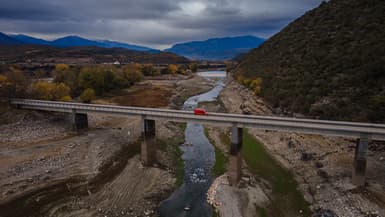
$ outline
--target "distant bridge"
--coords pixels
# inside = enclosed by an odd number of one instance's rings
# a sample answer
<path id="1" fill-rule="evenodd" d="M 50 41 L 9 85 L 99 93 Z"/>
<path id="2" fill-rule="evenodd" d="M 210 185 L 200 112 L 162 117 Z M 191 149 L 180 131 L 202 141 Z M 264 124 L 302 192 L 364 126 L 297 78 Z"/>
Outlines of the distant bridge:
<path id="1" fill-rule="evenodd" d="M 228 172 L 231 183 L 237 183 L 240 178 L 240 166 L 241 162 L 239 153 L 242 145 L 242 128 L 254 128 L 266 130 L 311 134 L 356 138 L 358 139 L 354 164 L 353 177 L 353 183 L 360 185 L 364 184 L 365 178 L 367 145 L 371 139 L 385 141 L 385 125 L 379 124 L 352 122 L 332 121 L 278 117 L 246 115 L 237 114 L 211 113 L 207 115 L 196 115 L 191 111 L 187 111 L 153 108 L 132 107 L 62 102 L 21 99 L 13 99 L 10 103 L 18 108 L 40 110 L 73 113 L 72 123 L 75 130 L 87 127 L 88 123 L 87 113 L 101 113 L 111 115 L 116 115 L 136 117 L 141 117 L 143 120 L 143 131 L 144 141 L 142 144 L 142 159 L 145 164 L 151 165 L 155 158 L 155 120 L 159 119 L 176 122 L 190 122 L 213 125 L 226 126 L 232 127 L 232 138 L 230 163 Z"/>

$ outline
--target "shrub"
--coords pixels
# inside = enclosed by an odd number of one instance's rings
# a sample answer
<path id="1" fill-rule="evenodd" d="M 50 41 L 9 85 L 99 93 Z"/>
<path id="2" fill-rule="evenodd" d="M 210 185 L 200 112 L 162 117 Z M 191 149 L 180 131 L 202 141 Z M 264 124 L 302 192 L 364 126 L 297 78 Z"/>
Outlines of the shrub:
<path id="1" fill-rule="evenodd" d="M 80 101 L 86 103 L 90 103 L 95 97 L 95 92 L 92 88 L 88 88 L 84 90 L 80 96 Z"/>

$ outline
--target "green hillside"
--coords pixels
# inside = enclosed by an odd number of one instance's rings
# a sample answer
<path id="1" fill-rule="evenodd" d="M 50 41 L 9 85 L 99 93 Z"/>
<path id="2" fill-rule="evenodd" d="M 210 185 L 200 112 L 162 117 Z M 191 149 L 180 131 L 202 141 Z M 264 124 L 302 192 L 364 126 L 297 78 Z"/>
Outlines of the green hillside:
<path id="1" fill-rule="evenodd" d="M 262 82 L 260 95 L 274 107 L 323 119 L 330 119 L 379 122 L 385 122 L 385 5 L 383 0 L 333 0 L 323 3 L 317 8 L 308 12 L 304 15 L 290 24 L 279 33 L 272 37 L 258 48 L 253 50 L 241 60 L 239 64 L 232 71 L 239 80 L 261 78 Z"/>

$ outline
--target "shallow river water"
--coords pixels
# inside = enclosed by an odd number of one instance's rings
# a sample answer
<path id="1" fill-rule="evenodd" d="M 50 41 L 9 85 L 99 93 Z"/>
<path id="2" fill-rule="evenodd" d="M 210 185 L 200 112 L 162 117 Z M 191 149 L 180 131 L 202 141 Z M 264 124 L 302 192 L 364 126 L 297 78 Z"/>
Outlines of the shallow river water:
<path id="1" fill-rule="evenodd" d="M 159 209 L 159 213 L 161 217 L 212 217 L 212 209 L 206 200 L 206 193 L 212 182 L 211 170 L 215 162 L 215 155 L 214 148 L 205 135 L 204 128 L 201 124 L 188 123 L 185 132 L 185 143 L 181 148 L 183 152 L 182 158 L 185 164 L 185 174 L 183 183 L 169 198 L 162 202 Z M 214 88 L 205 93 L 191 97 L 184 102 L 183 110 L 192 110 L 197 107 L 198 103 L 201 102 L 215 101 L 224 86 L 224 77 L 226 76 L 226 72 L 222 71 L 212 71 L 208 72 L 200 72 L 199 75 L 209 79 L 216 79 L 217 81 Z"/>

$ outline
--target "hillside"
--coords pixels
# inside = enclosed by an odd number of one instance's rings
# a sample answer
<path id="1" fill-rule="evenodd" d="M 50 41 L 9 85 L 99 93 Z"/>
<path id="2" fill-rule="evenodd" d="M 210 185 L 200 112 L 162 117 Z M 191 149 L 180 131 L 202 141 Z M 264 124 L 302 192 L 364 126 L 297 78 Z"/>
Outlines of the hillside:
<path id="1" fill-rule="evenodd" d="M 186 57 L 191 59 L 200 60 L 228 60 L 232 59 L 240 54 L 248 52 L 251 49 L 258 47 L 262 42 L 263 44 L 264 39 L 253 36 L 241 36 L 239 37 L 235 37 L 219 38 L 209 39 L 205 41 L 196 41 L 177 44 L 166 50 Z"/>
<path id="2" fill-rule="evenodd" d="M 0 32 L 0 45 L 10 45 L 23 44 L 20 41 Z"/>
<path id="3" fill-rule="evenodd" d="M 36 38 L 26 35 L 20 34 L 16 34 L 18 35 L 10 35 L 8 36 L 19 41 L 23 43 L 24 44 L 41 45 L 50 45 L 50 43 L 52 42 L 37 38 Z"/>
<path id="4" fill-rule="evenodd" d="M 151 48 L 135 45 L 125 43 L 106 40 L 92 40 L 84 38 L 77 36 L 68 36 L 56 39 L 57 40 L 49 41 L 32 37 L 27 35 L 19 34 L 14 35 L 9 35 L 9 37 L 15 39 L 23 44 L 34 45 L 45 45 L 57 47 L 80 47 L 93 46 L 105 48 L 123 48 L 131 50 L 142 51 L 160 52 L 156 50 Z M 0 41 L 0 45 L 5 44 Z M 6 36 L 8 35 L 2 34 Z"/>
<path id="5" fill-rule="evenodd" d="M 324 119 L 334 119 L 360 121 L 385 122 L 385 5 L 382 0 L 332 0 L 323 3 L 317 8 L 312 10 L 293 22 L 258 48 L 253 50 L 232 70 L 239 80 L 246 78 L 262 78 L 261 95 L 275 107 Z"/>
<path id="6" fill-rule="evenodd" d="M 113 63 L 117 61 L 124 64 L 133 62 L 142 63 L 163 64 L 178 63 L 188 63 L 189 61 L 185 58 L 171 53 L 163 52 L 153 53 L 140 51 L 136 51 L 119 48 L 82 47 L 77 47 L 61 48 L 49 46 L 27 45 L 17 45 L 13 46 L 0 46 L 0 63 L 7 64 L 30 64 L 34 65 L 63 63 L 70 64 L 92 64 Z"/>

